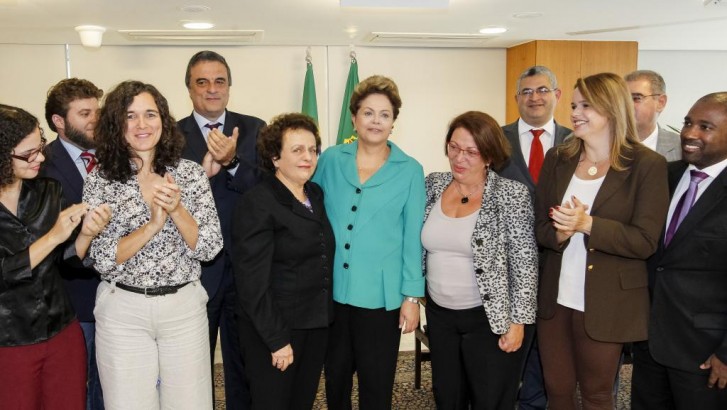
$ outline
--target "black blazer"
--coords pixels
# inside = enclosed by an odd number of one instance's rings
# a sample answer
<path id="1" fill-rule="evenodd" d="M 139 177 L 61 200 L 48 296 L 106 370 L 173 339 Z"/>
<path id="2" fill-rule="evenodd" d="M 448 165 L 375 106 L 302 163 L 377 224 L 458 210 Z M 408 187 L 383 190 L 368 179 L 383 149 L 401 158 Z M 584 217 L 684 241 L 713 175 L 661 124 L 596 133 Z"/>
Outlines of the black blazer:
<path id="1" fill-rule="evenodd" d="M 239 127 L 239 136 L 237 142 L 237 153 L 240 163 L 234 176 L 223 169 L 216 175 L 209 180 L 219 217 L 224 241 L 223 251 L 212 261 L 202 263 L 202 270 L 201 281 L 211 300 L 214 296 L 221 283 L 225 269 L 228 250 L 231 242 L 232 216 L 236 202 L 244 192 L 253 187 L 259 180 L 256 142 L 260 130 L 266 123 L 258 118 L 232 112 L 226 111 L 223 133 L 228 136 L 232 135 L 234 127 Z M 186 139 L 186 144 L 182 156 L 187 159 L 201 164 L 207 149 L 206 142 L 193 116 L 191 115 L 178 122 L 178 126 Z"/>
<path id="2" fill-rule="evenodd" d="M 60 141 L 57 139 L 46 146 L 44 153 L 46 159 L 41 166 L 41 175 L 57 180 L 61 183 L 65 206 L 82 202 L 82 193 L 84 180 L 76 165 Z M 59 270 L 79 321 L 84 322 L 95 322 L 93 312 L 97 287 L 100 282 L 100 276 L 96 270 L 89 268 L 75 268 L 65 265 L 60 265 Z"/>
<path id="3" fill-rule="evenodd" d="M 532 198 L 534 198 L 535 184 L 529 172 L 526 160 L 523 155 L 519 138 L 518 127 L 518 120 L 502 127 L 504 133 L 511 146 L 512 150 L 510 158 L 504 164 L 498 174 L 503 177 L 518 181 L 526 185 Z M 554 147 L 563 142 L 566 136 L 570 135 L 573 131 L 568 128 L 561 126 L 556 123 L 555 126 Z"/>
<path id="4" fill-rule="evenodd" d="M 332 321 L 333 315 L 332 283 L 333 261 L 335 246 L 334 235 L 323 205 L 323 192 L 317 184 L 308 181 L 305 188 L 313 208 L 311 214 L 276 177 L 268 176 L 260 184 L 245 194 L 239 202 L 234 213 L 232 259 L 239 302 L 243 312 L 238 320 L 250 320 L 272 353 L 290 343 L 291 329 L 311 329 L 327 327 Z"/>
<path id="5" fill-rule="evenodd" d="M 727 362 L 727 264 L 725 258 L 727 254 L 727 169 L 724 169 L 702 194 L 681 224 L 667 247 L 663 243 L 663 233 L 657 251 L 648 264 L 652 301 L 649 330 L 649 348 L 655 360 L 663 365 L 694 373 L 709 373 L 698 368 L 712 353 L 717 355 L 722 362 Z M 682 160 L 668 164 L 670 190 L 672 195 L 688 164 Z"/>

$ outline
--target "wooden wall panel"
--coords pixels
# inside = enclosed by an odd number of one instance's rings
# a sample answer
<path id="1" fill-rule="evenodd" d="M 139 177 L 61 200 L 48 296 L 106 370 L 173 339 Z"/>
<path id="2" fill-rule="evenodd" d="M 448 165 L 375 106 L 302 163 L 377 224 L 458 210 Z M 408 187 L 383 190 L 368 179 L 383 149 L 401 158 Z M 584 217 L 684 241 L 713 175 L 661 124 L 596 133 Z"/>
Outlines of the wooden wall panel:
<path id="1" fill-rule="evenodd" d="M 586 76 L 602 72 L 612 72 L 622 76 L 636 69 L 638 56 L 638 42 L 600 42 L 590 41 L 583 43 L 581 66 L 582 75 Z"/>
<path id="2" fill-rule="evenodd" d="M 558 81 L 558 88 L 561 89 L 561 96 L 556 108 L 554 116 L 556 122 L 570 128 L 570 104 L 573 91 L 573 87 L 576 81 L 581 75 L 582 50 L 583 46 L 582 42 L 578 41 L 537 41 L 537 64 L 545 66 L 551 69 L 555 74 Z"/>
<path id="3" fill-rule="evenodd" d="M 506 124 L 518 119 L 519 115 L 515 98 L 516 90 L 516 82 L 522 71 L 536 64 L 536 42 L 530 42 L 512 47 L 507 50 L 506 83 Z"/>

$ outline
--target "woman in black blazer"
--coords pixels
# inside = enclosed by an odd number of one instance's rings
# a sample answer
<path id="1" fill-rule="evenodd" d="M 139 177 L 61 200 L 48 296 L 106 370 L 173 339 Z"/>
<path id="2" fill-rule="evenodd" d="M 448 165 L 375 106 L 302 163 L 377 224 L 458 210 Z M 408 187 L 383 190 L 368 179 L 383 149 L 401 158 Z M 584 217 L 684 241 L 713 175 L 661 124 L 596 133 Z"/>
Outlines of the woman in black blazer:
<path id="1" fill-rule="evenodd" d="M 260 184 L 246 193 L 237 204 L 233 226 L 233 251 L 232 258 L 241 311 L 238 318 L 239 334 L 252 397 L 252 406 L 256 409 L 310 409 L 314 401 L 327 347 L 328 327 L 333 318 L 331 280 L 334 245 L 334 236 L 323 206 L 323 193 L 319 186 L 309 181 L 315 170 L 321 143 L 316 124 L 303 114 L 285 114 L 276 118 L 262 130 L 258 143 L 258 151 L 262 167 L 269 171 Z"/>

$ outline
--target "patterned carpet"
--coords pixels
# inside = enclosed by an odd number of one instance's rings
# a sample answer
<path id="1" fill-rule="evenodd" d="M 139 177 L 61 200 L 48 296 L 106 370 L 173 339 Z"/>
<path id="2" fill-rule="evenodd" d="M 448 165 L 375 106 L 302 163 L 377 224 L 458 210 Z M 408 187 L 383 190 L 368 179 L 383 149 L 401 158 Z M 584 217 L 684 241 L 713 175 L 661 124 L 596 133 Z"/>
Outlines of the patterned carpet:
<path id="1" fill-rule="evenodd" d="M 423 410 L 436 408 L 431 390 L 431 368 L 429 362 L 424 362 L 422 368 L 422 389 L 414 389 L 414 352 L 400 352 L 394 388 L 393 408 L 405 410 L 410 409 Z M 629 410 L 631 365 L 624 365 L 621 369 L 621 382 L 617 405 L 617 410 Z M 221 364 L 217 364 L 215 376 L 215 410 L 224 410 L 224 383 Z M 319 391 L 313 409 L 317 410 L 326 409 L 323 378 L 321 380 Z M 353 400 L 354 408 L 358 406 L 356 385 L 354 384 Z"/>

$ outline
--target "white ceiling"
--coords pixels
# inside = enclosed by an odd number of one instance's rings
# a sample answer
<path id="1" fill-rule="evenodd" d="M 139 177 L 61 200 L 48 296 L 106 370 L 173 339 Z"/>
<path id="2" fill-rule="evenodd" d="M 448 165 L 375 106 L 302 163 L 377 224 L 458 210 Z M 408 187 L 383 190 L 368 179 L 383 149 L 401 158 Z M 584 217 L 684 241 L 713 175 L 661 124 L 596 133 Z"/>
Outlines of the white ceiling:
<path id="1" fill-rule="evenodd" d="M 375 8 L 341 8 L 339 0 L 0 0 L 0 43 L 23 44 L 80 44 L 74 26 L 88 24 L 105 26 L 108 30 L 102 39 L 105 45 L 176 44 L 242 44 L 233 42 L 181 40 L 148 42 L 128 39 L 117 30 L 182 30 L 182 20 L 214 22 L 216 30 L 262 30 L 263 34 L 247 44 L 268 45 L 412 45 L 426 47 L 451 46 L 503 48 L 536 39 L 561 40 L 619 40 L 638 41 L 640 50 L 727 50 L 727 0 L 722 0 L 721 4 L 704 4 L 705 0 L 450 0 L 447 9 Z M 373 32 L 433 33 L 444 34 L 477 34 L 479 29 L 494 25 L 506 26 L 508 31 L 485 40 L 450 41 L 432 40 L 409 42 L 369 43 Z M 211 10 L 199 12 L 184 12 L 182 7 L 187 5 L 207 5 Z M 514 13 L 540 12 L 540 17 L 516 18 Z M 403 3 L 427 0 L 397 0 Z"/>

